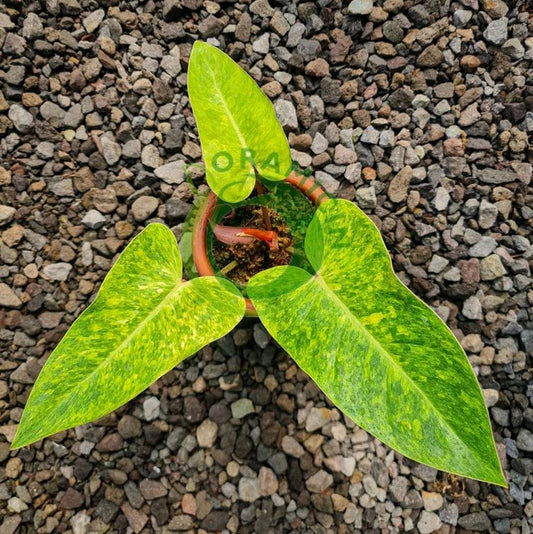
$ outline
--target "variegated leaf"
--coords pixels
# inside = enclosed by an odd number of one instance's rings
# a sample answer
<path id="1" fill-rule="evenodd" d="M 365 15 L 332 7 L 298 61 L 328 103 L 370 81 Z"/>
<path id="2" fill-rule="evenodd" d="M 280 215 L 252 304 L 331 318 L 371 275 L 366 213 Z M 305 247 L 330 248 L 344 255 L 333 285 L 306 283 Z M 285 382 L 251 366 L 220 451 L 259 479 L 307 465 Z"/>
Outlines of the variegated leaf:
<path id="1" fill-rule="evenodd" d="M 205 42 L 195 41 L 190 59 L 188 74 L 188 91 L 199 132 L 206 169 L 207 181 L 216 195 L 228 202 L 238 202 L 248 197 L 255 185 L 255 167 L 260 175 L 269 180 L 276 181 L 285 179 L 291 171 L 292 163 L 289 146 L 282 128 L 277 119 L 271 102 L 247 73 L 223 52 Z"/>
<path id="2" fill-rule="evenodd" d="M 182 282 L 182 264 L 175 237 L 169 229 L 159 224 L 151 224 L 129 244 L 106 277 L 95 300 L 74 323 L 48 359 L 32 390 L 12 447 L 17 448 L 63 430 L 98 419 L 135 397 L 166 372 L 210 342 L 226 334 L 240 321 L 244 313 L 244 298 L 229 281 L 213 277 L 198 278 L 188 282 Z"/>
<path id="3" fill-rule="evenodd" d="M 442 470 L 500 485 L 505 485 L 480 387 L 459 343 L 438 316 L 402 284 L 394 274 L 389 256 L 377 228 L 364 213 L 348 201 L 330 200 L 318 208 L 306 235 L 306 253 L 316 273 L 312 274 L 294 266 L 283 266 L 259 273 L 249 281 L 248 292 L 262 321 L 269 332 L 338 407 L 359 425 L 388 445 L 410 458 Z"/>

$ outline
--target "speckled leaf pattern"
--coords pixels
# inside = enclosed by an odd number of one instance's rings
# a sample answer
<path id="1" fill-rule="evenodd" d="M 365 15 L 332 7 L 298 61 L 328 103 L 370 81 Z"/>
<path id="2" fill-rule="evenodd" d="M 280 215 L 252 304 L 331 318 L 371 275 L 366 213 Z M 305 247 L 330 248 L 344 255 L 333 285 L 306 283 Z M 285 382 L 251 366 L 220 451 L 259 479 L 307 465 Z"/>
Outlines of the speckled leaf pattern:
<path id="1" fill-rule="evenodd" d="M 342 200 L 330 200 L 318 208 L 307 232 L 305 248 L 316 275 L 292 266 L 278 267 L 255 275 L 248 284 L 248 292 L 264 325 L 270 333 L 339 408 L 359 425 L 388 445 L 410 458 L 442 470 L 500 485 L 505 485 L 480 387 L 461 347 L 450 331 L 434 312 L 404 286 L 394 274 L 388 253 L 377 229 L 370 219 L 352 203 Z"/>
<path id="2" fill-rule="evenodd" d="M 230 331 L 244 317 L 244 298 L 229 281 L 213 277 L 198 278 L 188 282 L 182 282 L 182 264 L 175 237 L 169 229 L 159 224 L 151 224 L 129 244 L 106 277 L 95 300 L 74 323 L 48 359 L 32 390 L 12 447 L 20 447 L 60 431 L 98 419 L 132 399 L 188 356 Z"/>
<path id="3" fill-rule="evenodd" d="M 247 73 L 223 52 L 205 42 L 195 41 L 191 55 L 188 73 L 188 91 L 199 132 L 206 169 L 207 181 L 216 195 L 228 202 L 238 202 L 248 197 L 255 185 L 254 163 L 260 175 L 271 181 L 283 180 L 290 172 L 292 164 L 289 146 L 282 128 L 277 119 L 271 102 Z"/>

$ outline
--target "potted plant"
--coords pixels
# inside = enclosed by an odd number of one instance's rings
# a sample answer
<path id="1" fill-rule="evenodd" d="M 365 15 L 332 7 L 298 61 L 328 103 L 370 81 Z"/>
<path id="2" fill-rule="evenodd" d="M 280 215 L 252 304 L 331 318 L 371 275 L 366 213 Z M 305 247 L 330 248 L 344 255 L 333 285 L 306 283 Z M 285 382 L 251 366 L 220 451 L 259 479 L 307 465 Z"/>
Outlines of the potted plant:
<path id="1" fill-rule="evenodd" d="M 172 232 L 162 224 L 151 224 L 130 242 L 106 277 L 94 302 L 80 315 L 48 359 L 30 395 L 12 447 L 18 448 L 68 428 L 98 419 L 136 396 L 162 375 L 208 343 L 230 332 L 247 312 L 256 313 L 268 331 L 341 411 L 370 433 L 409 458 L 448 472 L 506 486 L 492 435 L 489 418 L 477 380 L 459 343 L 438 316 L 399 281 L 377 228 L 367 216 L 351 202 L 329 198 L 318 185 L 292 171 L 289 146 L 269 100 L 243 70 L 219 50 L 205 43 L 195 42 L 189 65 L 189 92 L 203 150 L 207 181 L 212 191 L 197 207 L 186 224 L 180 252 Z M 190 280 L 183 281 L 182 255 Z"/>
<path id="2" fill-rule="evenodd" d="M 181 254 L 187 259 L 186 269 L 190 279 L 199 276 L 229 275 L 233 282 L 246 294 L 246 282 L 259 268 L 264 267 L 264 260 L 271 264 L 269 255 L 276 264 L 276 256 L 279 264 L 289 259 L 293 265 L 308 266 L 303 246 L 306 229 L 312 218 L 314 212 L 313 208 L 320 205 L 329 198 L 324 189 L 310 177 L 300 175 L 294 171 L 280 184 L 272 185 L 272 190 L 267 194 L 258 183 L 258 187 L 262 194 L 233 205 L 225 204 L 211 191 L 189 215 L 186 222 L 186 230 L 181 242 Z M 238 209 L 254 213 L 254 207 L 259 228 L 229 226 L 220 222 L 228 219 L 232 220 L 236 217 Z M 271 214 L 276 222 L 279 218 L 289 235 L 286 245 L 288 255 L 283 248 L 283 236 L 281 242 L 278 228 L 272 228 Z M 261 263 L 250 270 L 250 261 L 246 261 L 245 255 L 257 255 L 261 256 Z M 257 317 L 257 312 L 250 299 L 246 298 L 246 316 Z M 221 244 L 216 250 L 216 258 L 211 252 L 213 238 Z M 229 255 L 225 265 L 219 265 L 222 260 Z"/>

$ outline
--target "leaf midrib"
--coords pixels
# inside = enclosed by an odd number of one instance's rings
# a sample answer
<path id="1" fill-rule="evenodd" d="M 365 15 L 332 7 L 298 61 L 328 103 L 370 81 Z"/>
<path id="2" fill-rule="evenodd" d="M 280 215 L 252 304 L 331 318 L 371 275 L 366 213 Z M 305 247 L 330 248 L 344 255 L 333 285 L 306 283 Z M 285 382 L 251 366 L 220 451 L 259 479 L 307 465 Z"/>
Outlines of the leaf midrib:
<path id="1" fill-rule="evenodd" d="M 218 81 L 213 69 L 210 69 L 211 78 L 212 78 L 214 87 L 215 87 L 217 96 L 218 96 L 220 101 L 233 128 L 234 129 L 241 144 L 242 148 L 248 149 L 245 137 L 235 120 L 228 104 L 225 98 L 223 93 L 220 88 Z"/>
<path id="2" fill-rule="evenodd" d="M 64 392 L 65 393 L 58 398 L 58 404 L 66 399 L 64 398 L 69 396 L 74 388 L 78 388 L 89 380 L 98 371 L 112 360 L 114 355 L 123 350 L 125 346 L 141 332 L 146 326 L 150 322 L 160 313 L 170 299 L 174 297 L 186 286 L 188 282 L 179 279 L 176 286 L 170 290 L 156 307 L 149 313 L 119 345 L 108 354 L 108 357 L 104 358 L 86 377 L 69 389 Z"/>
<path id="3" fill-rule="evenodd" d="M 384 355 L 387 360 L 405 377 L 412 386 L 422 397 L 436 413 L 440 415 L 444 424 L 459 440 L 470 451 L 478 458 L 484 459 L 474 449 L 459 436 L 456 430 L 449 424 L 444 415 L 431 401 L 427 395 L 405 371 L 402 366 L 391 357 L 388 352 L 360 321 L 350 309 L 332 289 L 328 286 L 319 269 L 311 279 L 315 279 L 320 286 L 331 296 L 333 301 L 346 312 L 350 319 L 358 328 L 362 330 L 364 334 L 375 347 L 378 351 L 378 353 Z"/>

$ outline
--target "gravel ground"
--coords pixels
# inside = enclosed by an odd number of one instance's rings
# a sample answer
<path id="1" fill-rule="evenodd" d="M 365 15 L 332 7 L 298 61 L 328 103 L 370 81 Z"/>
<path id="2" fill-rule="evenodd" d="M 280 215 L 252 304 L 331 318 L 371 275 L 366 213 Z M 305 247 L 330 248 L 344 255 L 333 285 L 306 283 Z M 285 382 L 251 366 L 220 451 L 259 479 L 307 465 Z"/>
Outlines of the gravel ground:
<path id="1" fill-rule="evenodd" d="M 532 223 L 533 216 L 532 157 L 528 139 L 533 131 L 533 21 L 525 2 L 494 0 L 387 0 L 383 2 L 323 0 L 317 2 L 173 0 L 103 0 L 7 0 L 0 8 L 0 533 L 237 532 L 241 533 L 470 532 L 530 533 L 533 522 L 533 386 L 529 385 L 533 350 Z M 150 221 L 164 221 L 178 236 L 193 198 L 184 180 L 184 164 L 200 161 L 200 147 L 186 92 L 186 71 L 192 43 L 197 38 L 211 41 L 247 68 L 273 102 L 289 137 L 294 157 L 337 196 L 355 200 L 378 223 L 402 281 L 439 312 L 461 341 L 482 383 L 509 484 L 508 490 L 448 475 L 409 461 L 379 443 L 340 414 L 255 321 L 244 321 L 239 329 L 182 364 L 125 407 L 96 423 L 65 432 L 23 450 L 10 452 L 8 447 L 31 387 L 48 354 L 93 296 L 116 256 L 132 236 Z M 196 185 L 203 184 L 202 170 L 194 169 Z"/>

